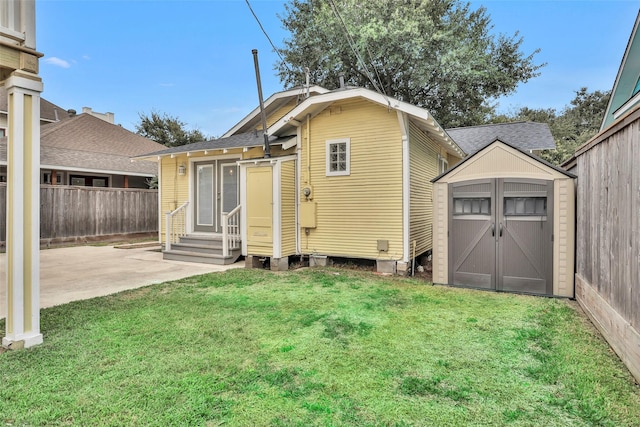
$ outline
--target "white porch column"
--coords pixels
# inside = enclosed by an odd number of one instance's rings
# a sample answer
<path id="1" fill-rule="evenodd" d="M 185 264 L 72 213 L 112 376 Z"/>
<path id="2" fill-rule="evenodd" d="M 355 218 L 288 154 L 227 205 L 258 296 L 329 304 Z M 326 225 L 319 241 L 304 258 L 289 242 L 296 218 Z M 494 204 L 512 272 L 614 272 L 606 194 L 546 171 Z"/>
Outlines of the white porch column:
<path id="1" fill-rule="evenodd" d="M 3 346 L 28 347 L 42 343 L 43 339 L 40 329 L 39 299 L 40 295 L 39 280 L 40 186 L 40 97 L 43 87 L 41 79 L 34 74 L 16 71 L 4 82 L 8 95 L 7 191 L 6 240 L 7 264 L 6 269 L 7 303 L 6 334 L 2 341 Z"/>

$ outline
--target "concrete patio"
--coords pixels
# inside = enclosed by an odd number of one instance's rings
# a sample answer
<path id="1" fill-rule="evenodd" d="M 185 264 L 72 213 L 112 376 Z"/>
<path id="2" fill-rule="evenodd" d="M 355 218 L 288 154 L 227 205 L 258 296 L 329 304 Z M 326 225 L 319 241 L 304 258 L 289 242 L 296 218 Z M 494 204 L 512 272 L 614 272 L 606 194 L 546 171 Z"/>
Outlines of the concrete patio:
<path id="1" fill-rule="evenodd" d="M 44 308 L 67 303 L 72 301 L 93 298 L 153 284 L 213 272 L 220 272 L 233 268 L 244 268 L 244 262 L 223 266 L 164 260 L 158 246 L 152 247 L 138 247 L 123 249 L 110 246 L 81 246 L 40 250 L 40 307 Z M 6 317 L 6 254 L 2 253 L 0 257 L 0 318 Z"/>

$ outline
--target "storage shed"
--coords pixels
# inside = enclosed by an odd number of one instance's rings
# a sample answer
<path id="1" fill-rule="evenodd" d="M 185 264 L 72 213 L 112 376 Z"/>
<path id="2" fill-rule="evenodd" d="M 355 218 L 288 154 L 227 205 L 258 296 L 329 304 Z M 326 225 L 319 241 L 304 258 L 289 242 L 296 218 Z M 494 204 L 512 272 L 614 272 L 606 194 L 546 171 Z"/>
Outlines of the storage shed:
<path id="1" fill-rule="evenodd" d="M 500 140 L 496 140 L 433 180 L 434 217 L 433 244 L 433 282 L 493 290 L 565 297 L 574 297 L 575 188 L 573 175 Z"/>

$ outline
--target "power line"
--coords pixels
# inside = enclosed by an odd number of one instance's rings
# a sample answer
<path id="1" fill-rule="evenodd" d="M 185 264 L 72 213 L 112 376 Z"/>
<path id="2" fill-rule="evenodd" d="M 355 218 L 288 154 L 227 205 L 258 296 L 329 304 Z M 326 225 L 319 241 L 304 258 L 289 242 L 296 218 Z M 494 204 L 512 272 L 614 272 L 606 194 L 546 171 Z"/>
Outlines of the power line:
<path id="1" fill-rule="evenodd" d="M 346 36 L 347 41 L 356 58 L 362 67 L 367 77 L 374 87 L 378 93 L 386 97 L 388 95 L 383 91 L 384 86 L 383 86 L 377 71 L 376 67 L 372 64 L 381 87 L 379 87 L 368 68 L 365 61 L 357 50 L 355 42 L 352 37 L 346 25 L 335 4 L 334 0 L 330 0 L 331 6 L 334 13 L 341 23 Z M 372 58 L 371 52 L 369 50 L 369 56 Z M 389 102 L 388 98 L 386 102 Z"/>
<path id="2" fill-rule="evenodd" d="M 260 21 L 258 17 L 254 11 L 249 1 L 250 0 L 245 0 L 248 7 L 258 24 L 260 28 L 266 37 L 273 49 L 277 54 L 280 57 L 281 61 L 290 73 L 293 71 L 290 68 L 287 63 L 281 55 L 279 49 L 277 49 Z"/>

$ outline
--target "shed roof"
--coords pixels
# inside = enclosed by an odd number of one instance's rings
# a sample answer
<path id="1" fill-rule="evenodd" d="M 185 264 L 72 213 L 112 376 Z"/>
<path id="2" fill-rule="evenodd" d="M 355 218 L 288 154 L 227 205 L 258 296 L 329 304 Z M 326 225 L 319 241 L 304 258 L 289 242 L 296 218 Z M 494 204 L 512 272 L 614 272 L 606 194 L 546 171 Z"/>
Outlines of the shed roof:
<path id="1" fill-rule="evenodd" d="M 557 148 L 555 142 L 547 123 L 524 122 L 515 122 L 455 128 L 445 130 L 467 154 L 473 154 L 496 140 L 499 140 L 515 147 L 522 151 L 531 151 Z"/>
<path id="2" fill-rule="evenodd" d="M 437 182 L 450 175 L 464 168 L 478 158 L 481 157 L 493 147 L 493 146 L 502 144 L 504 146 L 517 151 L 521 155 L 528 159 L 531 164 L 536 164 L 548 171 L 552 170 L 570 178 L 576 178 L 575 175 L 536 156 L 509 143 L 496 138 L 493 142 L 485 146 L 471 155 L 467 157 L 452 168 L 443 173 L 431 180 L 431 182 Z M 536 163 L 531 163 L 532 160 Z M 492 167 L 490 170 L 494 170 Z"/>

